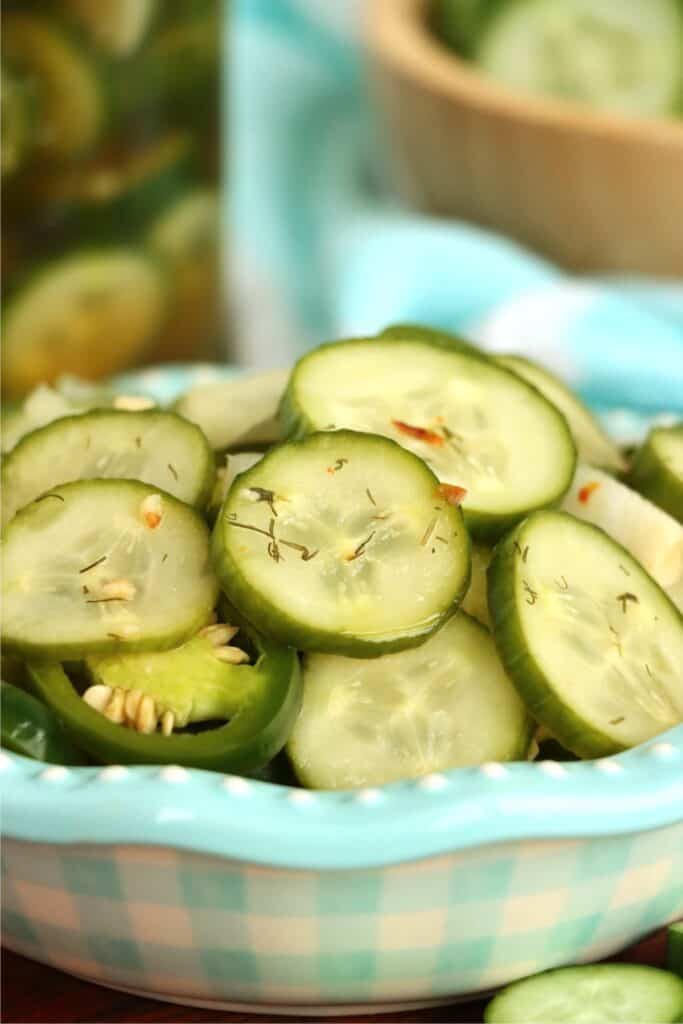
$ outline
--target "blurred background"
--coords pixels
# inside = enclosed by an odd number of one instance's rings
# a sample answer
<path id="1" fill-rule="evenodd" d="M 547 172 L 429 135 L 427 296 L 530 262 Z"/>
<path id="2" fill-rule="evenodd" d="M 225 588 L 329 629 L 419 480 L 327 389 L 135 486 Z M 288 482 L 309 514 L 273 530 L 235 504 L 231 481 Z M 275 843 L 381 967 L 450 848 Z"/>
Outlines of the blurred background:
<path id="1" fill-rule="evenodd" d="M 415 320 L 464 332 L 489 349 L 516 349 L 558 370 L 596 404 L 681 409 L 683 399 L 683 0 L 412 0 L 5 0 L 2 9 L 2 229 L 3 397 L 11 402 L 66 373 L 94 380 L 130 367 L 168 361 L 231 361 L 250 366 L 281 366 L 323 339 L 375 331 L 393 320 Z"/>

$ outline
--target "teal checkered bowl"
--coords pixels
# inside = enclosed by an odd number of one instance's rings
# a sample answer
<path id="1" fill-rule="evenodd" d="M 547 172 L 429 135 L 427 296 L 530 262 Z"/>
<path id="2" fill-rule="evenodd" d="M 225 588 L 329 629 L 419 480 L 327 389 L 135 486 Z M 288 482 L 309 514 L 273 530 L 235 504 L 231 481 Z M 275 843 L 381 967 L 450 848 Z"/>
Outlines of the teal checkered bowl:
<path id="1" fill-rule="evenodd" d="M 312 792 L 175 766 L 75 768 L 45 765 L 2 751 L 2 940 L 15 951 L 95 982 L 181 1002 L 267 1011 L 353 1012 L 361 1005 L 376 1009 L 427 1003 L 480 992 L 549 967 L 601 958 L 683 914 L 683 725 L 629 752 L 593 762 L 492 763 L 372 789 L 342 792 Z M 188 384 L 189 371 L 175 369 L 138 374 L 126 384 L 168 399 Z M 624 430 L 638 432 L 644 426 L 622 412 L 613 414 Z M 220 371 L 202 366 L 191 371 L 199 380 Z"/>

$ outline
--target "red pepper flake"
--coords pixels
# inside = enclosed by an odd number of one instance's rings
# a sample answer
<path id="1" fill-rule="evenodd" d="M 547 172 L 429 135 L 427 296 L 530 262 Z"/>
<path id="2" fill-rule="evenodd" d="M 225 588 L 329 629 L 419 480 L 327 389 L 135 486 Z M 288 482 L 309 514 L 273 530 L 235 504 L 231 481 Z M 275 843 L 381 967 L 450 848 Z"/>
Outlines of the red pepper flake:
<path id="1" fill-rule="evenodd" d="M 438 486 L 437 491 L 438 496 L 445 499 L 449 505 L 459 506 L 463 501 L 467 494 L 467 490 L 457 485 L 443 483 Z"/>
<path id="2" fill-rule="evenodd" d="M 428 429 L 412 425 L 396 419 L 392 419 L 392 424 L 396 427 L 399 432 L 432 445 L 439 446 L 443 446 L 445 441 L 444 437 L 440 434 Z"/>
<path id="3" fill-rule="evenodd" d="M 596 481 L 593 481 L 580 488 L 578 495 L 578 499 L 582 504 L 586 504 L 589 500 L 594 491 L 596 491 L 600 486 L 600 482 Z"/>

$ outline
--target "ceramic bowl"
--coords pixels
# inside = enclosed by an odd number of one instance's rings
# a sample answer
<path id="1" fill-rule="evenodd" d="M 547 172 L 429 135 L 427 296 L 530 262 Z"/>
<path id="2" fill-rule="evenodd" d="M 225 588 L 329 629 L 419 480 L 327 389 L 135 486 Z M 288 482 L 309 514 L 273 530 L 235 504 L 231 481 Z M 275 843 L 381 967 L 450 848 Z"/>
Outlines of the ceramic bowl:
<path id="1" fill-rule="evenodd" d="M 390 169 L 397 187 L 406 199 L 428 210 L 472 220 L 509 235 L 574 270 L 637 271 L 680 278 L 683 274 L 683 247 L 680 243 L 683 215 L 683 122 L 672 119 L 637 119 L 593 113 L 569 103 L 512 92 L 480 74 L 437 40 L 427 27 L 428 0 L 375 0 L 365 6 L 370 78 Z"/>
<path id="2" fill-rule="evenodd" d="M 2 940 L 14 951 L 96 982 L 178 1002 L 265 1012 L 338 1013 L 414 1006 L 471 995 L 552 966 L 607 956 L 683 914 L 683 725 L 634 750 L 607 759 L 581 763 L 486 764 L 374 789 L 344 792 L 312 792 L 175 766 L 64 768 L 0 752 L 3 834 Z M 188 370 L 171 368 L 137 375 L 128 384 L 167 399 L 189 384 Z M 193 379 L 228 371 L 194 368 Z"/>

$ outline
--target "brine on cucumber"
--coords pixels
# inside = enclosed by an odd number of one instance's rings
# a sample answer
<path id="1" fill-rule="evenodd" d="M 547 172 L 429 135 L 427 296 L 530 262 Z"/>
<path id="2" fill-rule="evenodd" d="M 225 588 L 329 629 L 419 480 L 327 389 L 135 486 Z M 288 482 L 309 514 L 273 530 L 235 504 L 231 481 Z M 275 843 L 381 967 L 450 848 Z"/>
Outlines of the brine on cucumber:
<path id="1" fill-rule="evenodd" d="M 54 486 L 73 480 L 103 478 L 137 479 L 165 490 L 184 501 L 202 507 L 209 501 L 215 478 L 213 454 L 202 432 L 195 426 L 172 412 L 150 409 L 137 412 L 118 409 L 101 409 L 77 415 L 62 417 L 25 435 L 4 459 L 1 473 L 2 489 L 2 523 L 6 524 L 17 511 Z"/>
<path id="2" fill-rule="evenodd" d="M 574 443 L 565 419 L 534 387 L 469 347 L 462 349 L 431 331 L 428 339 L 421 333 L 352 340 L 324 345 L 301 358 L 291 375 L 280 412 L 285 430 L 297 437 L 314 430 L 345 428 L 385 435 L 419 456 L 443 482 L 456 482 L 467 490 L 463 507 L 468 528 L 477 539 L 495 539 L 531 510 L 558 502 L 571 482 L 576 458 Z"/>
<path id="3" fill-rule="evenodd" d="M 564 747 L 583 757 L 608 755 L 639 744 L 683 722 L 683 616 L 646 571 L 628 552 L 601 530 L 559 510 L 533 513 L 497 546 L 488 574 L 488 601 L 495 639 L 502 661 L 530 711 Z"/>
<path id="4" fill-rule="evenodd" d="M 370 660 L 312 653 L 304 659 L 304 701 L 287 748 L 299 781 L 312 788 L 338 789 L 380 785 L 401 779 L 494 760 L 526 759 L 534 729 L 531 718 L 499 662 L 491 635 L 482 625 L 461 611 L 418 648 Z"/>
<path id="5" fill-rule="evenodd" d="M 444 622 L 460 601 L 468 585 L 470 570 L 469 540 L 458 504 L 464 492 L 456 485 L 443 485 L 420 459 L 387 438 L 349 431 L 328 431 L 276 447 L 233 482 L 214 530 L 214 559 L 225 594 L 238 610 L 267 634 L 301 649 L 369 657 L 419 644 Z"/>
<path id="6" fill-rule="evenodd" d="M 683 421 L 671 427 L 664 427 L 653 429 L 648 436 L 645 443 L 636 453 L 628 475 L 628 483 L 642 494 L 683 524 Z"/>
<path id="7" fill-rule="evenodd" d="M 169 494 L 133 480 L 87 480 L 54 487 L 18 513 L 3 532 L 2 641 L 5 649 L 28 658 L 79 659 L 93 653 L 162 649 L 177 646 L 207 623 L 213 610 L 218 587 L 211 563 L 208 528 L 196 511 Z"/>

